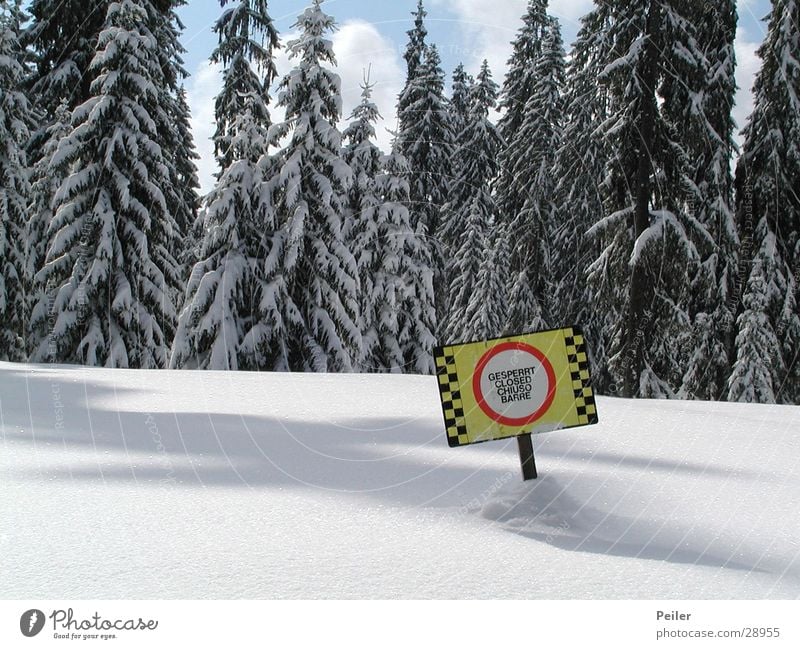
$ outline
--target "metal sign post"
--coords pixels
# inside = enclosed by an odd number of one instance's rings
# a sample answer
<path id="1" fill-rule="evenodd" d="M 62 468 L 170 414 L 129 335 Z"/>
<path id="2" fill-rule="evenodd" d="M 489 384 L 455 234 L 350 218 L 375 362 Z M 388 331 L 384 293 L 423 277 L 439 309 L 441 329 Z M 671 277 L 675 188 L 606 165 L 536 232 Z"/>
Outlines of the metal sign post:
<path id="1" fill-rule="evenodd" d="M 534 480 L 538 478 L 534 455 L 532 439 L 531 434 L 524 434 L 517 437 L 522 472 L 524 481 Z"/>

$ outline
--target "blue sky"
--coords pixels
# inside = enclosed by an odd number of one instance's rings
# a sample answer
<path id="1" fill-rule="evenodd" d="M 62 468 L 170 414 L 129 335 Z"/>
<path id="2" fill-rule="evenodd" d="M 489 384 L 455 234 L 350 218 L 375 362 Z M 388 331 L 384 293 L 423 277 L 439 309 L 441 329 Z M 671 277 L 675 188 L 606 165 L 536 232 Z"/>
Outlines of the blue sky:
<path id="1" fill-rule="evenodd" d="M 328 13 L 335 17 L 339 25 L 334 41 L 342 83 L 345 119 L 359 99 L 359 87 L 365 67 L 371 65 L 371 78 L 376 85 L 374 98 L 384 116 L 384 123 L 378 127 L 380 144 L 385 147 L 391 139 L 386 129 L 394 127 L 394 103 L 403 83 L 404 67 L 402 55 L 416 0 L 326 0 L 323 6 Z M 427 0 L 429 40 L 439 47 L 445 70 L 449 75 L 460 60 L 474 73 L 484 58 L 488 59 L 498 84 L 502 79 L 512 40 L 520 25 L 520 19 L 528 0 Z M 193 114 L 193 130 L 201 154 L 200 173 L 204 191 L 210 189 L 214 167 L 209 138 L 213 132 L 213 99 L 219 88 L 219 71 L 208 65 L 207 60 L 217 41 L 211 27 L 221 11 L 217 0 L 190 0 L 179 12 L 186 26 L 182 41 L 187 50 L 186 66 L 191 76 L 186 82 Z M 740 27 L 737 47 L 739 94 L 735 116 L 741 127 L 751 107 L 750 88 L 759 63 L 754 51 L 764 37 L 765 26 L 760 20 L 769 12 L 770 0 L 739 0 Z M 561 19 L 565 41 L 568 45 L 574 39 L 580 16 L 592 8 L 592 0 L 550 0 L 551 12 Z M 284 43 L 298 14 L 309 4 L 309 0 L 272 0 L 268 6 Z M 281 73 L 287 71 L 291 64 L 282 53 L 277 64 Z"/>

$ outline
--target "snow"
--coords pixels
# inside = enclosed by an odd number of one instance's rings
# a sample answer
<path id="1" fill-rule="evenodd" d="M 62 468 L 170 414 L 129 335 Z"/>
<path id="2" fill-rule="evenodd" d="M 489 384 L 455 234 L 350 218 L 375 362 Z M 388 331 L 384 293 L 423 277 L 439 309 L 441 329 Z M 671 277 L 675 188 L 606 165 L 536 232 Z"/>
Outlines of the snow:
<path id="1" fill-rule="evenodd" d="M 800 586 L 800 519 L 795 515 L 800 488 L 800 411 L 797 407 L 599 399 L 599 426 L 556 432 L 534 439 L 541 480 L 522 484 L 514 440 L 457 449 L 447 448 L 434 377 L 107 370 L 0 363 L 0 597 L 32 599 L 123 598 L 795 598 Z"/>

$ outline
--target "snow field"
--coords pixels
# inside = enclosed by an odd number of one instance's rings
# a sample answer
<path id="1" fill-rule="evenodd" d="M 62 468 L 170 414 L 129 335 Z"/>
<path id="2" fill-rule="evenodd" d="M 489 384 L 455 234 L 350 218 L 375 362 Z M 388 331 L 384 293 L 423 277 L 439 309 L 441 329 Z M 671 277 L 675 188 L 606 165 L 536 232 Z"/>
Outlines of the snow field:
<path id="1" fill-rule="evenodd" d="M 431 377 L 104 370 L 0 363 L 0 479 L 4 496 L 0 521 L 0 598 L 796 598 L 800 586 L 799 523 L 794 509 L 800 487 L 798 426 L 800 410 L 792 407 L 599 399 L 600 425 L 534 437 L 540 481 L 522 484 L 514 440 L 451 450 L 446 444 L 435 382 Z"/>

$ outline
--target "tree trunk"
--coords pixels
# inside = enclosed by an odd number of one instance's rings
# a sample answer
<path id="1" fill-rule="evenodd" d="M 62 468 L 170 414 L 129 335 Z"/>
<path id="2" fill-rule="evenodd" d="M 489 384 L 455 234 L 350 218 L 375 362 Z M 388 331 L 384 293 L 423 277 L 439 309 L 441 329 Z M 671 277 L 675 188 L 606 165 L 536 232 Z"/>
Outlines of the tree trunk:
<path id="1" fill-rule="evenodd" d="M 650 225 L 650 210 L 652 167 L 652 156 L 657 108 L 656 101 L 657 59 L 660 50 L 659 31 L 661 20 L 661 8 L 659 0 L 653 0 L 650 5 L 646 26 L 646 43 L 640 66 L 636 72 L 640 88 L 640 115 L 636 124 L 637 156 L 635 176 L 634 239 L 638 239 Z M 646 269 L 638 259 L 631 272 L 631 276 L 625 345 L 626 355 L 624 378 L 624 397 L 631 398 L 638 396 L 640 378 L 644 365 L 644 346 L 648 336 L 647 323 L 643 320 L 652 287 L 648 285 Z"/>

